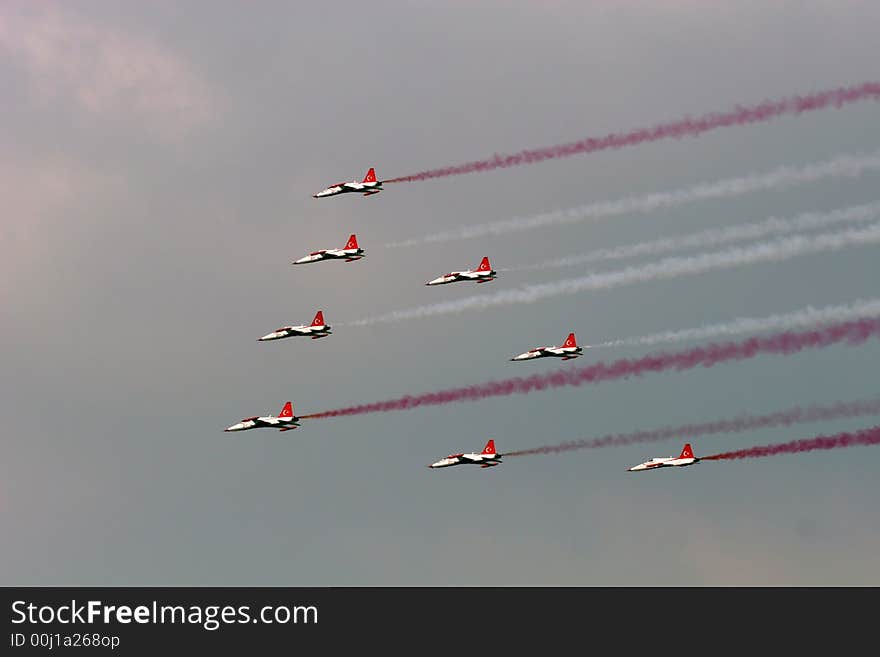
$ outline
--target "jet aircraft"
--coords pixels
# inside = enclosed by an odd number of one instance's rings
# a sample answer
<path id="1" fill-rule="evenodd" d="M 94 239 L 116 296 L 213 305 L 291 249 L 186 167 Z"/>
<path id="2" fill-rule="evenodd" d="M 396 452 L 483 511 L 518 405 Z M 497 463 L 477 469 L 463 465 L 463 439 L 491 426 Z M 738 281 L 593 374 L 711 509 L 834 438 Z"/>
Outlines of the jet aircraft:
<path id="1" fill-rule="evenodd" d="M 331 326 L 325 324 L 322 310 L 318 310 L 310 325 L 288 326 L 281 327 L 257 339 L 257 341 L 268 341 L 281 339 L 296 336 L 307 336 L 316 339 L 328 336 L 331 332 Z"/>
<path id="2" fill-rule="evenodd" d="M 431 469 L 441 468 L 464 464 L 471 464 L 480 465 L 481 469 L 500 465 L 502 454 L 497 454 L 495 448 L 494 439 L 489 439 L 481 453 L 466 453 L 452 454 L 426 467 L 433 468 Z"/>
<path id="3" fill-rule="evenodd" d="M 512 361 L 521 361 L 547 357 L 559 357 L 563 360 L 567 360 L 576 358 L 582 354 L 583 348 L 577 345 L 576 337 L 574 333 L 570 333 L 562 346 L 546 346 L 536 347 L 529 350 L 510 359 Z"/>
<path id="4" fill-rule="evenodd" d="M 345 193 L 356 192 L 361 193 L 365 196 L 376 194 L 382 191 L 382 181 L 377 180 L 374 168 L 370 168 L 362 182 L 355 181 L 349 181 L 336 183 L 313 195 L 314 198 L 322 198 Z"/>
<path id="5" fill-rule="evenodd" d="M 680 467 L 687 466 L 700 461 L 700 459 L 695 457 L 690 443 L 686 443 L 678 457 L 655 457 L 650 460 L 632 467 L 627 471 L 640 471 L 658 469 L 658 468 L 675 466 Z"/>
<path id="6" fill-rule="evenodd" d="M 451 272 L 428 282 L 424 285 L 432 286 L 445 284 L 462 281 L 473 281 L 477 283 L 484 283 L 493 280 L 497 277 L 497 272 L 492 269 L 488 257 L 483 257 L 477 269 L 473 270 L 459 271 Z"/>
<path id="7" fill-rule="evenodd" d="M 299 422 L 301 418 L 294 416 L 292 402 L 287 401 L 284 405 L 279 416 L 271 416 L 273 415 L 248 417 L 241 420 L 236 424 L 229 427 L 224 430 L 226 432 L 232 432 L 241 431 L 258 428 L 277 428 L 282 432 L 298 428 Z"/>
<path id="8" fill-rule="evenodd" d="M 356 234 L 351 234 L 344 248 L 328 249 L 315 251 L 291 263 L 295 265 L 334 259 L 343 259 L 347 262 L 351 262 L 365 257 L 365 251 L 358 244 Z"/>

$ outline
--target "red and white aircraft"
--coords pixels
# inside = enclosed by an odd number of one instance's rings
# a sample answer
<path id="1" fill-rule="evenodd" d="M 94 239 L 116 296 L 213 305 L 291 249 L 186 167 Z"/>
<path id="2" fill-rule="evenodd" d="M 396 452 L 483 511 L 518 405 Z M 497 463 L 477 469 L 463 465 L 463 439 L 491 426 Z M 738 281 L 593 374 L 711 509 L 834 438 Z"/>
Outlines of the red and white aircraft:
<path id="1" fill-rule="evenodd" d="M 492 269 L 488 257 L 483 257 L 477 269 L 457 272 L 451 272 L 426 283 L 425 285 L 431 286 L 451 283 L 461 281 L 474 281 L 477 283 L 483 283 L 491 281 L 497 277 L 497 272 Z"/>
<path id="2" fill-rule="evenodd" d="M 657 457 L 628 469 L 628 471 L 634 471 L 651 470 L 664 467 L 681 466 L 687 466 L 700 461 L 700 459 L 695 457 L 690 444 L 687 442 L 678 457 Z"/>
<path id="3" fill-rule="evenodd" d="M 331 332 L 331 326 L 324 324 L 323 312 L 319 309 L 310 325 L 288 326 L 279 328 L 272 332 L 257 339 L 257 341 L 268 341 L 281 339 L 294 336 L 307 336 L 316 339 L 328 336 Z"/>
<path id="4" fill-rule="evenodd" d="M 332 259 L 343 259 L 347 262 L 351 262 L 365 257 L 365 253 L 364 249 L 360 248 L 357 241 L 356 234 L 351 234 L 344 248 L 338 249 L 331 249 L 315 251 L 291 263 L 295 265 L 300 264 L 304 264 Z"/>
<path id="5" fill-rule="evenodd" d="M 489 439 L 481 453 L 466 453 L 452 454 L 428 466 L 430 468 L 440 468 L 463 464 L 471 464 L 480 465 L 481 469 L 500 465 L 502 454 L 497 454 L 495 448 L 494 439 Z"/>
<path id="6" fill-rule="evenodd" d="M 229 427 L 224 430 L 226 432 L 231 432 L 247 430 L 257 428 L 277 428 L 282 432 L 298 428 L 299 422 L 301 418 L 294 416 L 292 402 L 287 401 L 283 407 L 279 416 L 276 417 L 271 415 L 245 418 L 241 420 L 236 424 Z"/>
<path id="7" fill-rule="evenodd" d="M 562 346 L 543 346 L 534 348 L 510 359 L 512 361 L 520 361 L 546 357 L 560 357 L 564 360 L 574 359 L 582 354 L 583 348 L 577 345 L 576 338 L 574 333 L 570 333 Z"/>
<path id="8" fill-rule="evenodd" d="M 330 186 L 323 190 L 313 195 L 314 198 L 321 198 L 351 192 L 357 192 L 361 193 L 365 196 L 376 194 L 382 191 L 382 181 L 377 180 L 374 168 L 370 168 L 362 182 L 354 181 L 340 182 Z"/>

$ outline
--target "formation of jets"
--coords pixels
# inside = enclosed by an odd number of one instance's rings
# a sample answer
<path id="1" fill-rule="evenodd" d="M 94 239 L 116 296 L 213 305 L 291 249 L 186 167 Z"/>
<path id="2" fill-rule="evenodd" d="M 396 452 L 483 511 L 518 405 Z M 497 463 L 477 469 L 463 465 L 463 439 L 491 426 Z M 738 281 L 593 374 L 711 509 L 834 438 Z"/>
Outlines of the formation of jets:
<path id="1" fill-rule="evenodd" d="M 533 348 L 510 359 L 512 361 L 520 361 L 548 357 L 558 357 L 564 360 L 568 360 L 576 358 L 582 354 L 583 348 L 577 345 L 576 338 L 574 333 L 570 333 L 562 346 L 542 346 Z"/>
<path id="2" fill-rule="evenodd" d="M 309 325 L 287 326 L 281 327 L 257 339 L 259 341 L 271 341 L 296 336 L 305 336 L 317 339 L 330 335 L 331 331 L 331 326 L 325 324 L 324 318 L 322 310 L 318 310 L 311 324 Z"/>
<path id="3" fill-rule="evenodd" d="M 681 467 L 690 465 L 698 462 L 701 460 L 695 457 L 690 443 L 686 443 L 678 457 L 656 457 L 627 469 L 632 472 L 657 469 L 665 467 Z"/>
<path id="4" fill-rule="evenodd" d="M 226 432 L 233 432 L 242 431 L 259 428 L 276 428 L 282 432 L 298 428 L 300 419 L 294 415 L 292 402 L 287 400 L 278 416 L 267 415 L 244 418 L 237 423 L 225 429 Z"/>
<path id="5" fill-rule="evenodd" d="M 468 464 L 478 465 L 482 468 L 488 468 L 500 465 L 502 455 L 497 453 L 493 439 L 490 439 L 480 453 L 466 453 L 452 454 L 427 466 L 433 469 L 449 467 L 457 465 Z"/>
<path id="6" fill-rule="evenodd" d="M 298 428 L 300 419 L 294 415 L 292 402 L 287 401 L 278 416 L 257 416 L 245 418 L 225 429 L 227 433 L 259 428 L 275 428 L 282 432 Z M 480 453 L 463 453 L 451 454 L 427 466 L 436 469 L 466 464 L 478 465 L 482 468 L 490 468 L 501 464 L 502 455 L 496 452 L 494 440 L 490 439 Z M 582 355 L 585 347 L 579 346 L 574 332 L 570 332 L 563 345 L 537 346 L 511 358 L 510 361 L 523 361 L 551 357 L 559 358 L 564 361 L 574 359 Z M 310 325 L 283 326 L 259 338 L 258 341 L 271 341 L 297 336 L 319 339 L 331 335 L 331 327 L 324 322 L 323 310 L 318 310 Z M 290 263 L 296 265 L 332 260 L 355 261 L 365 257 L 365 251 L 358 244 L 356 234 L 351 234 L 344 247 L 316 250 Z M 382 191 L 382 182 L 377 179 L 374 168 L 370 168 L 362 181 L 351 181 L 336 183 L 315 194 L 313 198 L 322 198 L 347 193 L 360 193 L 368 197 Z M 427 287 L 465 281 L 481 284 L 497 279 L 497 272 L 492 269 L 488 256 L 484 256 L 476 269 L 451 272 L 426 282 Z M 698 462 L 688 442 L 677 457 L 657 457 L 627 469 L 634 472 L 669 467 L 682 467 Z"/>
<path id="7" fill-rule="evenodd" d="M 358 244 L 356 234 L 351 234 L 344 248 L 338 249 L 328 249 L 315 251 L 291 263 L 295 265 L 300 264 L 306 264 L 325 260 L 342 259 L 346 262 L 350 262 L 358 260 L 365 257 L 365 251 Z"/>
<path id="8" fill-rule="evenodd" d="M 361 193 L 365 196 L 376 194 L 382 191 L 382 182 L 377 180 L 374 168 L 370 168 L 362 181 L 349 181 L 336 183 L 313 195 L 314 198 L 322 198 L 335 195 L 354 192 Z"/>
<path id="9" fill-rule="evenodd" d="M 492 269 L 488 257 L 483 257 L 479 265 L 476 270 L 457 271 L 451 272 L 427 282 L 425 285 L 432 286 L 445 284 L 462 281 L 472 281 L 478 283 L 484 283 L 492 280 L 497 277 L 497 272 Z"/>

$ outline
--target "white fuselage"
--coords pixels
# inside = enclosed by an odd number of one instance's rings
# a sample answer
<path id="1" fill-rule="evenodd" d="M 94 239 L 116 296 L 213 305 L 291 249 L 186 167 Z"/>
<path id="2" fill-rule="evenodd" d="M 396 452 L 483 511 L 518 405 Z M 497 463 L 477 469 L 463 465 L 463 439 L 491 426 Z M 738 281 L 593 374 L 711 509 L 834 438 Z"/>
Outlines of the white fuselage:
<path id="1" fill-rule="evenodd" d="M 582 354 L 582 347 L 567 347 L 545 346 L 535 348 L 514 357 L 510 360 L 516 361 L 529 360 L 537 358 L 550 357 L 559 357 L 565 359 L 576 358 Z"/>
<path id="2" fill-rule="evenodd" d="M 627 471 L 639 471 L 655 469 L 664 467 L 681 466 L 687 466 L 699 461 L 699 458 L 660 457 L 658 457 L 632 467 Z"/>
<path id="3" fill-rule="evenodd" d="M 351 192 L 360 192 L 368 195 L 377 193 L 382 190 L 382 181 L 370 182 L 348 181 L 350 182 L 338 183 L 327 188 L 313 195 L 314 198 L 321 198 Z"/>
<path id="4" fill-rule="evenodd" d="M 482 465 L 487 467 L 501 464 L 500 455 L 496 454 L 482 454 L 470 453 L 464 454 L 450 455 L 428 466 L 430 468 L 440 468 L 463 464 L 471 464 Z"/>
<path id="5" fill-rule="evenodd" d="M 296 336 L 306 336 L 314 338 L 325 337 L 331 333 L 331 327 L 328 325 L 303 325 L 299 326 L 282 327 L 277 330 L 258 338 L 258 341 L 268 341 L 281 339 Z"/>
<path id="6" fill-rule="evenodd" d="M 430 286 L 446 284 L 461 281 L 474 281 L 480 283 L 487 282 L 496 278 L 497 272 L 493 270 L 486 271 L 470 270 L 462 272 L 454 272 L 441 276 L 426 283 L 426 285 Z"/>
<path id="7" fill-rule="evenodd" d="M 337 259 L 356 260 L 366 256 L 363 249 L 357 249 L 331 249 L 318 251 L 314 252 L 295 261 L 291 264 L 304 264 L 331 259 Z"/>
<path id="8" fill-rule="evenodd" d="M 296 417 L 288 418 L 284 418 L 273 416 L 261 416 L 259 417 L 247 418 L 225 429 L 226 432 L 232 432 L 241 431 L 258 428 L 293 428 L 299 426 L 298 422 L 300 418 Z"/>

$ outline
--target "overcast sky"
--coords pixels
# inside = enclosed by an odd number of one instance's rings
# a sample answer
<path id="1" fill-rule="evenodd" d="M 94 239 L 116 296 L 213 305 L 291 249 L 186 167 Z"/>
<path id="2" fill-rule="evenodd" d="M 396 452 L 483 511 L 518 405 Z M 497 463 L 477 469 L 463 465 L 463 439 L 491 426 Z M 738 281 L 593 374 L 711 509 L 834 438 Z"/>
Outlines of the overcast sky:
<path id="1" fill-rule="evenodd" d="M 475 267 L 485 254 L 498 269 L 715 228 L 878 201 L 878 171 L 537 230 L 399 248 L 384 245 L 457 228 L 668 190 L 880 150 L 880 106 L 875 100 L 706 134 L 484 173 L 390 185 L 378 196 L 311 197 L 337 180 L 360 179 L 372 165 L 380 179 L 798 94 L 878 80 L 880 6 L 875 2 L 334 2 L 12 2 L 0 6 L 0 188 L 4 205 L 0 230 L 0 401 L 3 413 L 0 506 L 6 540 L 0 580 L 10 585 L 880 585 L 880 448 L 862 447 L 629 474 L 625 468 L 653 457 L 678 454 L 683 440 L 516 458 L 492 469 L 423 467 L 449 453 L 478 450 L 492 437 L 501 452 L 606 434 L 876 396 L 880 344 L 874 341 L 613 382 L 399 412 L 307 421 L 296 431 L 222 432 L 242 417 L 273 413 L 291 399 L 298 414 L 647 353 L 662 347 L 595 349 L 576 361 L 509 362 L 509 357 L 536 345 L 558 344 L 573 330 L 583 345 L 878 297 L 880 268 L 876 244 L 464 313 L 357 327 L 365 316 L 656 261 L 656 256 L 568 268 L 503 272 L 492 284 L 425 287 L 423 282 L 451 270 Z M 690 439 L 698 455 L 877 425 L 875 416 Z M 327 339 L 255 340 L 281 325 L 308 323 L 318 308 L 336 329 Z M 356 232 L 366 259 L 291 267 L 290 262 L 315 249 L 340 247 Z"/>

